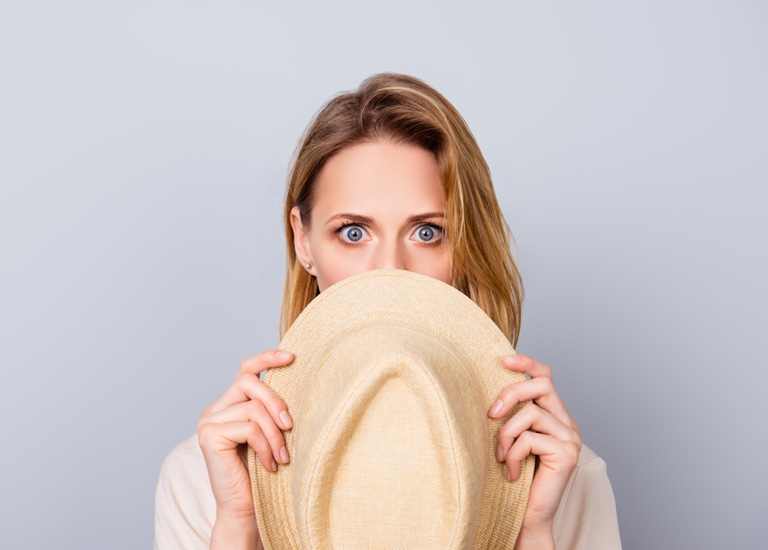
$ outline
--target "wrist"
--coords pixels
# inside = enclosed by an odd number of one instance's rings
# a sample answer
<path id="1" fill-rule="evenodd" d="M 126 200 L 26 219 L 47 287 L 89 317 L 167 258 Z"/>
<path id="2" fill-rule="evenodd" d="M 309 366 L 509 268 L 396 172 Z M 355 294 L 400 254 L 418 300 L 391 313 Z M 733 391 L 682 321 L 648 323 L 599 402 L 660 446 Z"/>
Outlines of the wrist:
<path id="1" fill-rule="evenodd" d="M 258 536 L 258 528 L 255 516 L 245 517 L 239 517 L 227 516 L 218 514 L 212 530 L 211 539 L 211 549 L 253 550 L 257 548 Z"/>
<path id="2" fill-rule="evenodd" d="M 519 533 L 514 549 L 517 550 L 555 550 L 555 545 L 552 524 L 540 524 L 527 526 L 524 524 Z"/>

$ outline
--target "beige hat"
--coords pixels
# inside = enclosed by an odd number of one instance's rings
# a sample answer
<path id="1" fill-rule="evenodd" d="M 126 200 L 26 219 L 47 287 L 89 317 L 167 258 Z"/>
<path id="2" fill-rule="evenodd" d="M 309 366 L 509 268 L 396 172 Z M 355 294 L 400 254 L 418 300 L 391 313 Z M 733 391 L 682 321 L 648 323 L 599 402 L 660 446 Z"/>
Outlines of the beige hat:
<path id="1" fill-rule="evenodd" d="M 282 340 L 280 347 L 296 354 L 292 365 L 268 370 L 263 380 L 285 401 L 295 426 L 284 434 L 291 461 L 273 473 L 258 466 L 255 454 L 250 448 L 247 457 L 260 536 L 266 549 L 399 548 L 475 549 L 513 548 L 524 516 L 534 468 L 532 455 L 523 462 L 520 479 L 511 483 L 505 479 L 505 465 L 495 460 L 498 429 L 512 415 L 495 421 L 486 414 L 502 389 L 525 378 L 501 365 L 501 356 L 515 353 L 506 337 L 478 306 L 458 290 L 435 279 L 402 270 L 378 270 L 349 277 L 324 291 L 308 305 Z"/>

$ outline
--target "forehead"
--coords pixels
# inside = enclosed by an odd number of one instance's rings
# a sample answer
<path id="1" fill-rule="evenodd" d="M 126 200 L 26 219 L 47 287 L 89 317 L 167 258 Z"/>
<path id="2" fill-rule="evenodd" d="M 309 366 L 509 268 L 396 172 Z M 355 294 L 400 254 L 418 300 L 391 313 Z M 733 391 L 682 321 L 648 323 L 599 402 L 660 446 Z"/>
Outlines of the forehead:
<path id="1" fill-rule="evenodd" d="M 419 147 L 388 142 L 364 142 L 344 149 L 327 161 L 317 178 L 313 209 L 319 213 L 347 211 L 358 213 L 361 209 L 382 214 L 395 210 L 444 210 L 445 201 L 438 164 L 433 154 Z"/>

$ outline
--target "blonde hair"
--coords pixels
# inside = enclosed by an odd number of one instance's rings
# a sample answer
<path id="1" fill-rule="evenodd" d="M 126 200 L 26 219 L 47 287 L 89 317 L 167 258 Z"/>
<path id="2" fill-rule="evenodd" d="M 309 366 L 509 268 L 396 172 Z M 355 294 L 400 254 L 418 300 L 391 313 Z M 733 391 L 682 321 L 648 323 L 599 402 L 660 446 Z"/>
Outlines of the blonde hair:
<path id="1" fill-rule="evenodd" d="M 371 77 L 362 82 L 358 90 L 342 94 L 329 101 L 314 118 L 300 140 L 289 176 L 285 201 L 285 218 L 287 270 L 280 325 L 281 337 L 318 292 L 317 280 L 303 269 L 296 255 L 290 218 L 292 208 L 298 205 L 302 223 L 308 227 L 310 221 L 315 180 L 328 159 L 348 146 L 367 141 L 388 141 L 421 147 L 435 155 L 441 173 L 447 207 L 446 232 L 451 252 L 452 285 L 477 303 L 515 346 L 519 337 L 523 292 L 521 276 L 510 250 L 512 235 L 498 205 L 489 169 L 475 139 L 461 115 L 441 94 L 420 80 L 406 75 L 383 73 Z"/>

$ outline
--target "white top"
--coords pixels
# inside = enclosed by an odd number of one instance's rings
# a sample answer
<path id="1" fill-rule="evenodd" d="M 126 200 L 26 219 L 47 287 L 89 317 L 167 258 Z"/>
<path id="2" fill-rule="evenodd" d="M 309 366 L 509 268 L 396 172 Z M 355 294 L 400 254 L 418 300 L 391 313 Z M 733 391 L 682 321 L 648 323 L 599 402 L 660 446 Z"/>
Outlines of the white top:
<path id="1" fill-rule="evenodd" d="M 176 446 L 165 459 L 161 470 L 156 493 L 155 516 L 155 546 L 156 550 L 208 549 L 216 513 L 216 506 L 203 457 L 196 434 Z M 554 521 L 554 535 L 557 548 L 571 550 L 619 550 L 621 546 L 614 497 L 607 473 L 605 462 L 586 446 L 582 446 L 578 463 L 570 478 Z"/>

